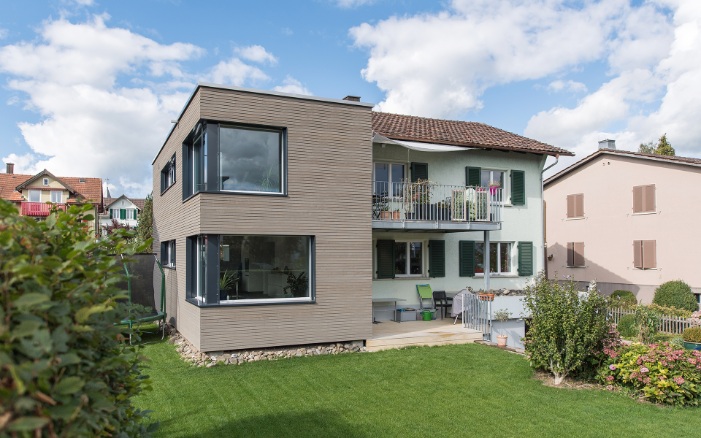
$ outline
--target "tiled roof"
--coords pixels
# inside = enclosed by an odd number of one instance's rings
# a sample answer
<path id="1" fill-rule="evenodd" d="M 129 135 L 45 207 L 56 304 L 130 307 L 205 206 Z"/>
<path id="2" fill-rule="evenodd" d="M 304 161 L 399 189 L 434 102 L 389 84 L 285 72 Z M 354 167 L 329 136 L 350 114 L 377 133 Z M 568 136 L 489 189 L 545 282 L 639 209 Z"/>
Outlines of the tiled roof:
<path id="1" fill-rule="evenodd" d="M 379 112 L 372 112 L 372 126 L 375 133 L 391 139 L 488 149 L 508 150 L 551 155 L 574 155 L 572 152 L 484 124 L 475 122 L 456 121 L 435 119 Z"/>
<path id="2" fill-rule="evenodd" d="M 122 196 L 115 198 L 104 198 L 104 205 L 106 210 L 110 205 L 118 200 L 123 197 L 133 203 L 139 210 L 143 210 L 145 199 L 141 198 L 130 198 L 123 195 Z"/>
<path id="3" fill-rule="evenodd" d="M 661 162 L 697 167 L 701 167 L 701 159 L 697 158 L 674 156 L 669 156 L 653 154 L 649 154 L 613 149 L 599 149 L 586 157 L 576 162 L 548 178 L 544 180 L 544 185 L 548 185 L 563 176 L 593 160 L 597 157 L 608 154 L 627 157 L 646 161 Z"/>
<path id="4" fill-rule="evenodd" d="M 101 206 L 102 202 L 102 180 L 99 178 L 65 177 L 55 177 L 64 183 L 74 190 L 87 201 Z M 0 173 L 0 198 L 11 201 L 23 201 L 20 192 L 16 191 L 16 187 L 20 186 L 29 180 L 34 179 L 38 175 L 14 174 Z M 75 202 L 75 198 L 71 198 L 66 201 L 69 203 Z"/>

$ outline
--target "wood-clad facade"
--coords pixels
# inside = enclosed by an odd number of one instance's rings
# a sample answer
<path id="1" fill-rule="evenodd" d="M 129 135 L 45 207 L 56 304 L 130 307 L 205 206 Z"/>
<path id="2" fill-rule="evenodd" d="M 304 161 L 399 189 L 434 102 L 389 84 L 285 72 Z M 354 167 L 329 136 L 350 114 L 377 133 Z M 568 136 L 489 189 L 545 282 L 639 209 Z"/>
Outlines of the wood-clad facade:
<path id="1" fill-rule="evenodd" d="M 371 198 L 368 194 L 372 176 L 371 106 L 357 102 L 324 99 L 216 86 L 199 85 L 153 163 L 154 191 L 154 249 L 158 252 L 161 242 L 175 240 L 176 256 L 175 269 L 167 269 L 167 296 L 169 322 L 201 351 L 230 350 L 345 341 L 365 339 L 371 336 L 372 261 Z M 312 296 L 310 302 L 237 304 L 199 305 L 188 293 L 187 240 L 199 235 L 309 236 L 313 242 Z M 203 191 L 183 198 L 184 172 L 183 145 L 195 126 L 202 120 L 219 123 L 261 127 L 274 127 L 284 132 L 284 194 L 274 195 Z M 174 156 L 176 169 L 175 182 L 162 192 L 161 171 Z"/>

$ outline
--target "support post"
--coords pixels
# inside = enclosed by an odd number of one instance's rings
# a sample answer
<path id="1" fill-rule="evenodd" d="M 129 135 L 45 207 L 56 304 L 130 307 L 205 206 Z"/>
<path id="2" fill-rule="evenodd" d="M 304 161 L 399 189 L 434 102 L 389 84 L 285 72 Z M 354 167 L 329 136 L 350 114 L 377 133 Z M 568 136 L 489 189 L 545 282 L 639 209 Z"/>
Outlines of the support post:
<path id="1" fill-rule="evenodd" d="M 490 289 L 490 242 L 489 231 L 485 230 L 484 233 L 484 245 L 483 262 L 484 272 L 485 292 L 488 292 Z"/>

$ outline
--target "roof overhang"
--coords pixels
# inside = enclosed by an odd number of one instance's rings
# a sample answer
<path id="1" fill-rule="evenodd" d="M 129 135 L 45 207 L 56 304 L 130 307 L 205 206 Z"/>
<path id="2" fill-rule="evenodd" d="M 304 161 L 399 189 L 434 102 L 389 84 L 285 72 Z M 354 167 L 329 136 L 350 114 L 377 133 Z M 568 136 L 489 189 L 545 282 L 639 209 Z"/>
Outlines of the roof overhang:
<path id="1" fill-rule="evenodd" d="M 444 145 L 440 144 L 391 139 L 376 133 L 373 136 L 373 143 L 388 144 L 398 145 L 399 146 L 414 150 L 426 152 L 446 152 L 465 151 L 473 149 L 473 148 L 462 146 Z"/>

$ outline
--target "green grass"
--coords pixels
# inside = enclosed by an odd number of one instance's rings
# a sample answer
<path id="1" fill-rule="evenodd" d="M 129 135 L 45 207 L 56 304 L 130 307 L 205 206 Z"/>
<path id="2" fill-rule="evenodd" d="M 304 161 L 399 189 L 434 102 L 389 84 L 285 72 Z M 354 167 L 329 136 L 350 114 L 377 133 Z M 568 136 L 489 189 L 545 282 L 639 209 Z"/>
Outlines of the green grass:
<path id="1" fill-rule="evenodd" d="M 153 411 L 151 418 L 161 423 L 157 436 L 170 437 L 233 436 L 269 437 L 302 436 L 345 437 L 414 436 L 506 437 L 551 436 L 590 437 L 618 436 L 696 436 L 701 426 L 701 410 L 690 408 L 672 408 L 640 403 L 622 394 L 599 390 L 558 389 L 545 386 L 537 380 L 523 357 L 482 345 L 465 345 L 397 350 L 375 353 L 312 357 L 207 368 L 196 368 L 183 362 L 169 343 L 159 342 L 144 346 L 144 354 L 150 358 L 147 373 L 151 376 L 153 389 L 136 398 L 136 406 Z"/>

